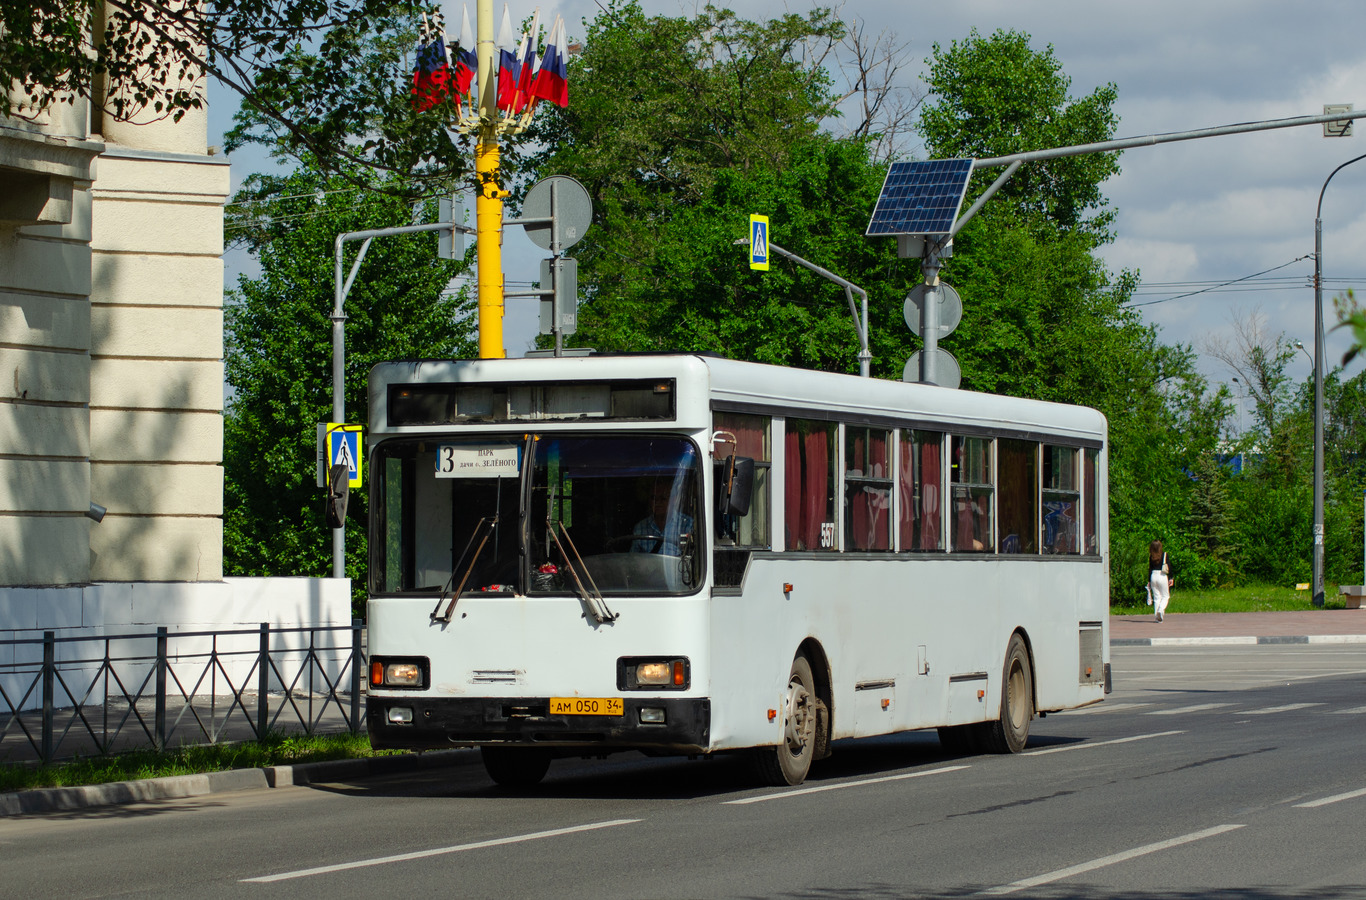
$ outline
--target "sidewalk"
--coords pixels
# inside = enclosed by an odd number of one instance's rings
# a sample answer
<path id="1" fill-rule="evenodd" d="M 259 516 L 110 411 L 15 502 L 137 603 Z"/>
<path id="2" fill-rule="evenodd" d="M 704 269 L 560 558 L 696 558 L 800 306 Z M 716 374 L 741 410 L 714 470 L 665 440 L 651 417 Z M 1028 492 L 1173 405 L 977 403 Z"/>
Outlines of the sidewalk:
<path id="1" fill-rule="evenodd" d="M 1246 645 L 1296 643 L 1366 643 L 1366 609 L 1278 612 L 1166 614 L 1162 623 L 1157 623 L 1152 614 L 1110 617 L 1110 645 L 1118 646 Z"/>

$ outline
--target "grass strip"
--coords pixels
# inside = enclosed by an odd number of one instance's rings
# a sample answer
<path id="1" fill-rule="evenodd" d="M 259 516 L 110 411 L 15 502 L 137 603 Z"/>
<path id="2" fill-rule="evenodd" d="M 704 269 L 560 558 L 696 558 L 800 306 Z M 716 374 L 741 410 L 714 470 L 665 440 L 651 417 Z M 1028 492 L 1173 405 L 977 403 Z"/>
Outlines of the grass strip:
<path id="1" fill-rule="evenodd" d="M 371 749 L 367 735 L 343 733 L 326 735 L 270 734 L 262 741 L 185 746 L 164 751 L 140 750 L 109 756 L 82 758 L 46 765 L 9 764 L 0 766 L 0 793 L 47 787 L 77 786 L 238 769 L 393 755 L 404 751 L 378 751 Z"/>
<path id="2" fill-rule="evenodd" d="M 1172 591 L 1167 613 L 1209 613 L 1295 611 L 1314 611 L 1311 591 L 1276 585 L 1256 584 L 1219 588 L 1183 588 L 1179 577 Z M 1135 603 L 1111 605 L 1111 615 L 1147 615 L 1152 610 L 1141 597 Z M 1345 609 L 1345 601 L 1339 597 L 1337 585 L 1325 585 L 1325 609 Z"/>

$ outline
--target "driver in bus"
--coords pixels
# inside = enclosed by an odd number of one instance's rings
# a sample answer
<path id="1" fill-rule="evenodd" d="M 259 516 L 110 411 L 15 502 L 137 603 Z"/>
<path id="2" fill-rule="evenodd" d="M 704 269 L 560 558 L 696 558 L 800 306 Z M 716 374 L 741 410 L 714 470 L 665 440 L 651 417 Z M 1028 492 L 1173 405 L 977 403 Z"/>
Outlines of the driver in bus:
<path id="1" fill-rule="evenodd" d="M 684 539 L 690 537 L 693 529 L 693 518 L 670 504 L 673 485 L 671 480 L 660 478 L 652 484 L 650 514 L 639 521 L 633 528 L 633 534 L 641 539 L 633 541 L 631 547 L 632 552 L 653 553 L 675 556 L 682 556 L 680 544 Z"/>

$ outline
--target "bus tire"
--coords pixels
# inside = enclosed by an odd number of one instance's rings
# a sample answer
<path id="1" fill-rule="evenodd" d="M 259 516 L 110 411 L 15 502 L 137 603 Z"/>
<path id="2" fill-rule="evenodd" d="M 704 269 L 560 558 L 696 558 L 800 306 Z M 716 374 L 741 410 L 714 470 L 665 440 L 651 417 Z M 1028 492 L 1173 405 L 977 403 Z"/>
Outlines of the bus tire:
<path id="1" fill-rule="evenodd" d="M 550 751 L 541 748 L 483 746 L 481 750 L 481 757 L 487 773 L 497 785 L 513 788 L 524 788 L 536 785 L 543 779 L 548 770 L 551 760 Z"/>
<path id="2" fill-rule="evenodd" d="M 1012 635 L 1007 649 L 1003 674 L 1000 715 L 996 721 L 982 723 L 978 735 L 983 750 L 994 753 L 1019 753 L 1025 748 L 1034 711 L 1032 670 L 1027 649 L 1019 633 Z"/>
<path id="3" fill-rule="evenodd" d="M 809 662 L 804 655 L 798 655 L 792 662 L 784 705 L 784 741 L 775 747 L 756 747 L 752 757 L 757 775 L 763 784 L 773 786 L 799 786 L 806 779 L 819 742 L 818 728 L 820 724 L 817 707 L 820 702 L 815 691 L 815 681 Z"/>

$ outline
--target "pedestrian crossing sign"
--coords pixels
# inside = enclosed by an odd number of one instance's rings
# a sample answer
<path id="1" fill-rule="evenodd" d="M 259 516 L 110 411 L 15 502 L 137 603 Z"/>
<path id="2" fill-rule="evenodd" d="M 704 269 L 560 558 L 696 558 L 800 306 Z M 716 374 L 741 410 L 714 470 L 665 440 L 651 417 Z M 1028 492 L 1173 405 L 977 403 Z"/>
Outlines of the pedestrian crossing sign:
<path id="1" fill-rule="evenodd" d="M 755 270 L 768 271 L 770 267 L 769 262 L 770 257 L 769 244 L 769 221 L 767 216 L 752 214 L 750 218 L 750 269 Z"/>
<path id="2" fill-rule="evenodd" d="M 326 423 L 327 468 L 344 463 L 348 468 L 350 488 L 359 488 L 362 484 L 362 443 L 363 426 L 334 423 Z"/>

